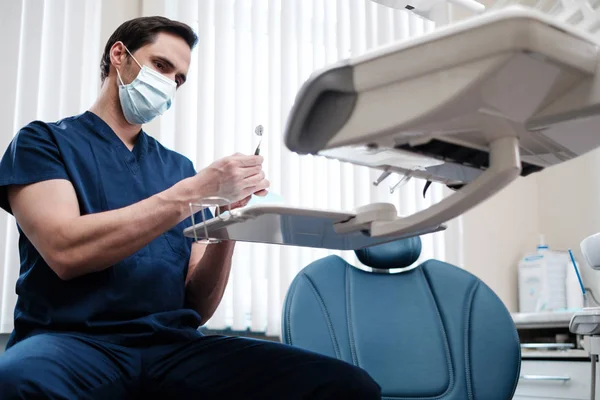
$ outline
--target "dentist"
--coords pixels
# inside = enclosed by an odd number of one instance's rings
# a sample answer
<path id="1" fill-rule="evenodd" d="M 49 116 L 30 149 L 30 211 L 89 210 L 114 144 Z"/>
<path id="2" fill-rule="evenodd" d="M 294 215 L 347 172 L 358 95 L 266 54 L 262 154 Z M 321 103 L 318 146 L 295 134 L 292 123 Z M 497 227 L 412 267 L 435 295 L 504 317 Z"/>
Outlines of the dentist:
<path id="1" fill-rule="evenodd" d="M 4 399 L 102 399 L 163 398 L 186 399 L 380 399 L 380 388 L 363 370 L 340 361 L 277 343 L 225 336 L 204 336 L 196 330 L 212 316 L 222 298 L 230 271 L 234 242 L 226 242 L 204 247 L 183 236 L 182 231 L 190 224 L 188 203 L 216 195 L 232 200 L 237 208 L 245 205 L 252 194 L 264 195 L 269 186 L 260 156 L 236 154 L 216 161 L 197 173 L 189 159 L 164 147 L 144 131 L 141 126 L 168 110 L 178 88 L 185 83 L 192 51 L 198 39 L 187 25 L 161 17 L 146 17 L 127 21 L 115 31 L 106 44 L 101 64 L 102 87 L 98 99 L 87 112 L 55 122 L 33 121 L 19 131 L 0 161 L 0 207 L 15 216 L 19 230 L 20 274 L 16 287 L 18 298 L 14 315 L 14 329 L 4 354 L 0 356 L 0 397 Z"/>

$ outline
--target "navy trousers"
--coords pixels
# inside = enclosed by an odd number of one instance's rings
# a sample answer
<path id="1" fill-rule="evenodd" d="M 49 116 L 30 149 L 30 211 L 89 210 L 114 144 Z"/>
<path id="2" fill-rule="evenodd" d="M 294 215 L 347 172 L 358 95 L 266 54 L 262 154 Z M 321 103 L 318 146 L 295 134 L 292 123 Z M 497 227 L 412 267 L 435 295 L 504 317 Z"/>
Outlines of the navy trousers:
<path id="1" fill-rule="evenodd" d="M 21 341 L 0 356 L 0 396 L 1 400 L 26 399 L 172 399 L 365 399 L 381 399 L 380 388 L 365 371 L 347 363 L 279 343 L 227 336 L 200 336 L 196 339 L 171 345 L 140 348 L 125 347 L 82 336 L 61 334 L 40 334 Z"/>

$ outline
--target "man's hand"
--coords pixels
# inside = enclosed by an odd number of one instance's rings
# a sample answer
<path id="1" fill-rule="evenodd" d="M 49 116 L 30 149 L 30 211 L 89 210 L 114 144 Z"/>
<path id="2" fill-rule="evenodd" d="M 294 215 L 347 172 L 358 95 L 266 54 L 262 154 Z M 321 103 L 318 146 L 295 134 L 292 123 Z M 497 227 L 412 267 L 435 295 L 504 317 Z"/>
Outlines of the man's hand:
<path id="1" fill-rule="evenodd" d="M 221 212 L 228 211 L 229 209 L 232 210 L 239 208 L 245 207 L 249 202 L 251 200 L 251 196 L 247 196 L 247 197 L 237 202 L 233 203 L 229 206 L 223 207 L 221 208 Z"/>
<path id="2" fill-rule="evenodd" d="M 239 201 L 225 207 L 221 207 L 221 212 L 228 211 L 229 209 L 233 210 L 238 208 L 242 208 L 246 206 L 248 204 L 252 197 L 252 195 L 251 195 Z M 267 195 L 268 191 L 264 190 L 263 190 L 253 194 L 257 196 L 263 197 Z"/>
<path id="3" fill-rule="evenodd" d="M 233 155 L 216 161 L 201 171 L 195 176 L 187 180 L 188 188 L 192 195 L 197 195 L 197 200 L 201 200 L 201 196 L 208 197 L 220 197 L 226 199 L 232 204 L 242 204 L 245 200 L 247 202 L 252 194 L 265 195 L 270 184 L 262 170 L 263 157 L 254 155 L 248 156 L 237 153 Z"/>

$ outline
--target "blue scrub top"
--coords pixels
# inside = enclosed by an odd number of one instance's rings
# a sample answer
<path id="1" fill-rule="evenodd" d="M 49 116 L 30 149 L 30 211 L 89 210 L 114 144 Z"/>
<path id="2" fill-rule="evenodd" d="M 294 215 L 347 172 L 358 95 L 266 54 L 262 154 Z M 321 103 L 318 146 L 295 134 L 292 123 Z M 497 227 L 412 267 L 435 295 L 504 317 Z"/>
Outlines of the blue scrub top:
<path id="1" fill-rule="evenodd" d="M 6 348 L 33 334 L 56 331 L 94 335 L 119 344 L 157 343 L 198 335 L 200 316 L 186 304 L 185 285 L 192 240 L 183 236 L 183 229 L 192 223 L 188 218 L 157 238 L 141 250 L 108 269 L 66 281 L 60 279 L 50 268 L 19 227 L 20 274 L 16 286 L 18 297 L 14 316 L 15 328 Z M 80 115 L 64 119 L 55 123 L 32 122 L 18 132 L 0 162 L 0 207 L 11 213 L 7 198 L 7 186 L 28 184 L 51 179 L 65 179 L 71 182 L 75 190 L 82 215 L 114 210 L 136 203 L 170 187 L 180 180 L 196 174 L 192 161 L 165 147 L 141 130 L 131 152 L 106 123 L 92 112 L 86 112 Z M 35 207 L 45 207 L 44 200 L 40 199 Z M 15 264 L 6 268 L 18 268 Z"/>

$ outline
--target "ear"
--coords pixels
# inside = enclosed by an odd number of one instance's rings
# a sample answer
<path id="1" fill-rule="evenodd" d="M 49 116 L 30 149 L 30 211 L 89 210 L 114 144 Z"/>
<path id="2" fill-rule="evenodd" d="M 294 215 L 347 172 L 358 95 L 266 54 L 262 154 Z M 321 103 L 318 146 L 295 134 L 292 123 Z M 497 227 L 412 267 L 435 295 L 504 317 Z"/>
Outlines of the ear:
<path id="1" fill-rule="evenodd" d="M 124 45 L 121 41 L 116 41 L 112 46 L 109 53 L 110 57 L 110 62 L 112 66 L 116 67 L 120 67 L 125 61 L 127 56 L 127 52 Z"/>

